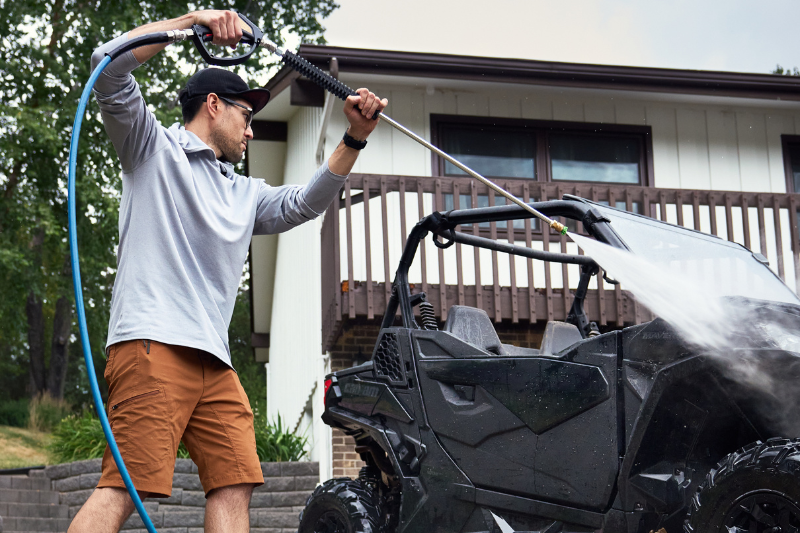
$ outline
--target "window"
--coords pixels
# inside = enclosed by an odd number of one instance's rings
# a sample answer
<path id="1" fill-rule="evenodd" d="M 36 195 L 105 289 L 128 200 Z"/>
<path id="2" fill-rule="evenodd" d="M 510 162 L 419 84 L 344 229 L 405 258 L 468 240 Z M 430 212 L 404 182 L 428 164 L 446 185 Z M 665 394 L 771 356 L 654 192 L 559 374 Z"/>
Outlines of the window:
<path id="1" fill-rule="evenodd" d="M 552 181 L 564 181 L 618 183 L 638 185 L 642 182 L 640 168 L 642 145 L 640 138 L 632 136 L 615 136 L 566 133 L 550 133 L 548 137 L 551 177 Z"/>
<path id="2" fill-rule="evenodd" d="M 491 178 L 511 178 L 553 182 L 575 182 L 650 186 L 652 182 L 652 148 L 650 127 L 581 123 L 437 115 L 431 115 L 434 142 L 446 152 L 484 176 Z M 436 158 L 435 171 L 439 176 L 465 176 L 464 172 L 442 158 Z"/>
<path id="3" fill-rule="evenodd" d="M 800 193 L 800 136 L 792 135 L 782 135 L 783 154 L 785 167 L 787 192 L 792 193 Z"/>
<path id="4" fill-rule="evenodd" d="M 536 137 L 530 132 L 520 128 L 510 128 L 504 129 L 443 123 L 440 130 L 443 150 L 483 176 L 535 179 L 536 175 L 535 165 Z M 445 159 L 444 164 L 444 174 L 452 176 L 466 176 L 466 173 Z"/>

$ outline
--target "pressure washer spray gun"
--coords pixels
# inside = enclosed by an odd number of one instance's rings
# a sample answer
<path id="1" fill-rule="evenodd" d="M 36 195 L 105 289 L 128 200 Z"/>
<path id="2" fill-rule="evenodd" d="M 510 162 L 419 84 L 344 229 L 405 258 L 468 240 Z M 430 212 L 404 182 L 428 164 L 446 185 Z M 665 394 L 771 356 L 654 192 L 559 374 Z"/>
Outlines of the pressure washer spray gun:
<path id="1" fill-rule="evenodd" d="M 232 57 L 216 57 L 206 46 L 213 38 L 211 30 L 205 26 L 195 25 L 189 30 L 183 31 L 185 38 L 191 37 L 203 59 L 209 64 L 221 66 L 231 66 L 241 64 L 262 47 L 279 56 L 283 63 L 342 100 L 346 100 L 348 96 L 356 95 L 355 91 L 343 83 L 296 54 L 278 47 L 275 43 L 264 37 L 263 32 L 242 14 L 238 13 L 242 21 L 250 27 L 250 32 L 244 31 L 241 41 L 248 49 L 242 54 Z M 567 235 L 567 227 L 557 221 L 551 219 L 443 151 L 389 117 L 383 113 L 375 113 L 373 119 L 381 118 L 393 127 L 462 170 L 496 192 L 534 215 L 560 234 Z"/>

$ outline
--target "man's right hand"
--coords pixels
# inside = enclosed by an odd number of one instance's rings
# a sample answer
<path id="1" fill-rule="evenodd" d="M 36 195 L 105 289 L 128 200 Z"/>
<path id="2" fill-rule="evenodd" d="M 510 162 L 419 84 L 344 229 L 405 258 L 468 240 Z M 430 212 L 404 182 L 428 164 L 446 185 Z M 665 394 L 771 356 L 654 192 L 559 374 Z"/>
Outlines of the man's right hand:
<path id="1" fill-rule="evenodd" d="M 234 49 L 242 37 L 242 32 L 251 30 L 246 23 L 235 12 L 228 10 L 204 10 L 191 13 L 193 16 L 193 23 L 202 25 L 208 27 L 212 32 L 214 37 L 212 43 L 219 46 L 230 46 Z"/>
<path id="2" fill-rule="evenodd" d="M 176 19 L 154 22 L 135 28 L 129 32 L 129 38 L 155 32 L 182 29 L 188 29 L 194 24 L 206 26 L 211 30 L 214 37 L 212 43 L 216 45 L 236 47 L 242 36 L 242 31 L 250 29 L 244 21 L 235 12 L 228 10 L 203 10 L 189 13 Z M 165 48 L 167 44 L 157 44 L 135 49 L 133 53 L 139 62 L 143 63 Z"/>

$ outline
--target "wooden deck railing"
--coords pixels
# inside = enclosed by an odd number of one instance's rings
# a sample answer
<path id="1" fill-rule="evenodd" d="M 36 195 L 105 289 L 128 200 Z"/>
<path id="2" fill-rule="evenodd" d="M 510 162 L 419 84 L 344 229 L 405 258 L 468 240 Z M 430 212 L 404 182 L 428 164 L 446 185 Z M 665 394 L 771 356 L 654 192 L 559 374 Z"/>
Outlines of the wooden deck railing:
<path id="1" fill-rule="evenodd" d="M 502 205 L 506 201 L 484 185 L 467 178 L 394 176 L 355 174 L 348 179 L 338 206 L 334 203 L 326 212 L 322 228 L 322 326 L 323 352 L 331 348 L 344 319 L 381 317 L 385 309 L 396 265 L 412 225 L 431 212 L 485 205 Z M 739 243 L 768 257 L 772 269 L 794 290 L 800 285 L 798 218 L 799 194 L 789 194 L 662 189 L 635 186 L 539 183 L 528 180 L 502 180 L 497 183 L 524 201 L 542 201 L 572 194 L 712 234 Z M 532 322 L 565 318 L 572 301 L 570 290 L 576 287 L 579 275 L 577 267 L 564 265 L 547 266 L 526 258 L 509 258 L 503 254 L 456 245 L 446 250 L 435 248 L 428 238 L 420 248 L 409 276 L 415 291 L 425 291 L 443 321 L 451 304 L 482 307 L 495 321 Z M 652 319 L 651 315 L 618 286 L 601 283 L 592 285 L 585 305 L 588 316 L 600 325 L 620 326 Z M 494 238 L 560 252 L 577 253 L 577 247 L 566 238 L 542 229 L 532 220 L 510 224 L 494 223 L 460 229 Z M 570 231 L 583 231 L 579 224 Z"/>

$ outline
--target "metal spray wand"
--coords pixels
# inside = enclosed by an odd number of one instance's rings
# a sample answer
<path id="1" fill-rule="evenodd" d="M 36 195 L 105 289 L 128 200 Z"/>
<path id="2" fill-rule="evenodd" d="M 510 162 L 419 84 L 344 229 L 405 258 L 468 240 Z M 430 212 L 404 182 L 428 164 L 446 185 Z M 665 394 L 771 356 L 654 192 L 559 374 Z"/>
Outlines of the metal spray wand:
<path id="1" fill-rule="evenodd" d="M 448 154 L 392 119 L 384 113 L 375 113 L 374 119 L 380 118 L 399 131 L 451 163 L 496 192 L 524 209 L 541 220 L 560 234 L 567 235 L 567 227 L 543 214 Z M 310 63 L 303 58 L 287 50 L 283 50 L 267 38 L 262 38 L 259 45 L 281 57 L 281 61 L 341 99 L 345 100 L 349 96 L 358 94 L 349 87 Z"/>

